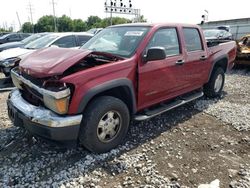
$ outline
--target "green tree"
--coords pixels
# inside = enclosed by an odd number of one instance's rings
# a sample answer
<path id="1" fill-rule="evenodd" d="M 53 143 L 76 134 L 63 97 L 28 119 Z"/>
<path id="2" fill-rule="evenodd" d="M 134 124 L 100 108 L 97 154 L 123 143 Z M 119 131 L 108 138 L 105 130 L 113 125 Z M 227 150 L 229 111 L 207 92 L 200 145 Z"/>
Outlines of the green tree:
<path id="1" fill-rule="evenodd" d="M 89 16 L 87 19 L 86 23 L 88 28 L 88 29 L 100 27 L 102 20 L 102 19 L 97 16 Z"/>
<path id="2" fill-rule="evenodd" d="M 64 32 L 73 31 L 73 23 L 71 18 L 65 15 L 62 16 L 57 19 L 58 31 L 60 32 Z"/>
<path id="3" fill-rule="evenodd" d="M 111 22 L 111 20 L 110 20 L 111 18 L 105 18 L 101 20 L 101 21 L 94 24 L 90 28 L 99 27 L 106 28 L 104 27 L 110 26 Z M 113 17 L 112 20 L 112 25 L 123 24 L 127 23 L 131 23 L 132 21 L 128 19 L 119 17 Z"/>
<path id="4" fill-rule="evenodd" d="M 80 19 L 76 19 L 72 20 L 69 16 L 64 15 L 56 19 L 57 21 L 57 27 L 59 32 L 63 32 L 74 31 L 78 32 L 81 31 L 85 31 L 92 28 L 97 28 L 101 27 L 104 28 L 110 25 L 111 21 L 110 22 L 110 18 L 106 18 L 102 19 L 97 16 L 89 16 L 86 21 L 84 21 Z M 38 21 L 34 26 L 35 33 L 36 32 L 53 32 L 54 30 L 54 17 L 51 15 L 48 15 L 41 17 Z M 132 20 L 124 18 L 118 17 L 113 17 L 112 20 L 112 24 L 114 25 L 127 23 L 131 23 L 133 21 Z M 22 25 L 22 30 L 25 32 L 32 32 L 32 24 L 29 22 L 27 22 Z M 140 20 L 142 22 L 146 22 L 146 20 L 143 15 L 142 17 L 141 15 Z"/>
<path id="5" fill-rule="evenodd" d="M 51 15 L 47 15 L 42 17 L 38 20 L 37 24 L 35 24 L 35 32 L 53 32 L 54 30 L 54 17 Z"/>
<path id="6" fill-rule="evenodd" d="M 27 33 L 32 33 L 33 31 L 33 26 L 31 22 L 25 22 L 22 26 L 22 32 Z"/>
<path id="7" fill-rule="evenodd" d="M 78 19 L 74 19 L 73 22 L 73 31 L 78 32 L 82 31 L 86 31 L 87 30 L 87 26 L 86 22 L 82 21 L 84 20 Z"/>
<path id="8" fill-rule="evenodd" d="M 140 20 L 138 21 L 143 22 L 147 22 L 147 20 L 142 14 L 140 17 Z"/>
<path id="9" fill-rule="evenodd" d="M 10 31 L 11 28 L 8 29 L 0 28 L 0 32 L 10 32 L 11 30 Z"/>
<path id="10" fill-rule="evenodd" d="M 132 21 L 128 19 L 119 17 L 113 17 L 112 20 L 112 24 L 115 25 L 120 24 L 131 23 Z"/>

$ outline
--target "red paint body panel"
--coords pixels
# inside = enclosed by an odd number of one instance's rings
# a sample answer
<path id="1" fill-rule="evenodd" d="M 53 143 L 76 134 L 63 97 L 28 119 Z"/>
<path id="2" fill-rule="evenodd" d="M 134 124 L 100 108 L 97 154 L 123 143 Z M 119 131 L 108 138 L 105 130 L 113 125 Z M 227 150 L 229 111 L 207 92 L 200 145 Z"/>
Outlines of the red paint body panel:
<path id="1" fill-rule="evenodd" d="M 177 24 L 150 24 L 150 30 L 139 45 L 134 55 L 128 59 L 123 59 L 77 72 L 61 78 L 61 81 L 73 84 L 75 87 L 71 102 L 69 109 L 69 114 L 76 114 L 81 101 L 89 90 L 89 89 L 116 79 L 125 78 L 129 79 L 133 84 L 136 101 L 136 110 L 138 111 L 164 101 L 196 89 L 201 88 L 204 84 L 208 82 L 210 73 L 214 62 L 219 58 L 223 56 L 228 57 L 228 68 L 230 69 L 236 56 L 236 47 L 235 42 L 229 42 L 210 48 L 207 47 L 203 33 L 199 27 L 195 25 Z M 20 64 L 21 69 L 29 69 L 32 75 L 39 78 L 62 74 L 67 69 L 92 52 L 88 51 L 67 49 L 45 49 L 32 54 Z M 148 43 L 159 28 L 175 27 L 177 30 L 181 54 L 176 56 L 168 57 L 163 60 L 149 62 L 145 63 L 142 58 Z M 200 34 L 203 45 L 203 50 L 192 52 L 188 52 L 185 48 L 185 43 L 183 31 L 183 27 L 188 27 L 197 28 Z M 182 60 L 186 63 L 182 65 L 176 65 L 177 60 Z M 201 56 L 207 57 L 207 60 L 200 60 Z"/>
<path id="2" fill-rule="evenodd" d="M 20 63 L 20 67 L 27 72 L 32 76 L 39 78 L 47 77 L 52 76 L 59 75 L 61 74 L 70 67 L 91 53 L 91 51 L 84 50 L 78 49 L 73 49 L 61 48 L 54 47 L 50 48 L 47 48 L 38 50 L 24 58 Z"/>

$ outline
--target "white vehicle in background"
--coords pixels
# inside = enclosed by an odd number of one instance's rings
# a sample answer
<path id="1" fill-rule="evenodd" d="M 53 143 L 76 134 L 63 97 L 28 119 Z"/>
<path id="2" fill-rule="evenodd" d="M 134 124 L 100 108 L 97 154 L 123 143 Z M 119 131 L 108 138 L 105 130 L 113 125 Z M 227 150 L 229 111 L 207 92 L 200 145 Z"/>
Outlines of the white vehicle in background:
<path id="1" fill-rule="evenodd" d="M 37 34 L 32 34 L 32 35 L 26 38 L 21 41 L 15 42 L 11 42 L 3 44 L 0 45 L 0 52 L 1 52 L 8 49 L 21 47 L 21 48 L 30 43 L 50 33 L 35 33 Z"/>
<path id="2" fill-rule="evenodd" d="M 19 64 L 20 60 L 27 55 L 39 49 L 48 47 L 52 47 L 73 48 L 78 48 L 88 41 L 91 37 L 92 38 L 93 34 L 88 33 L 84 32 L 80 32 L 78 33 L 52 33 L 38 39 L 26 45 L 22 48 L 14 48 L 6 50 L 0 53 L 0 72 L 4 73 L 6 77 L 9 76 L 11 69 Z"/>

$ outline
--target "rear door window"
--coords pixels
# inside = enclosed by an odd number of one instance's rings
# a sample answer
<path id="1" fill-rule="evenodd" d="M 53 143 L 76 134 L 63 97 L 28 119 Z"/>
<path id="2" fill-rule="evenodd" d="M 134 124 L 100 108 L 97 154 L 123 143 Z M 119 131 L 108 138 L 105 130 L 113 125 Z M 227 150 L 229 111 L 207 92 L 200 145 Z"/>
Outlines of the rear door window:
<path id="1" fill-rule="evenodd" d="M 59 47 L 65 48 L 69 48 L 76 47 L 76 41 L 74 36 L 72 35 L 68 36 L 66 36 L 59 39 L 55 41 L 52 45 L 55 45 Z"/>
<path id="2" fill-rule="evenodd" d="M 7 37 L 9 41 L 15 41 L 20 39 L 19 34 L 12 34 Z"/>
<path id="3" fill-rule="evenodd" d="M 81 46 L 87 42 L 91 37 L 92 39 L 92 36 L 88 36 L 78 35 L 77 36 L 79 42 L 79 46 Z"/>
<path id="4" fill-rule="evenodd" d="M 203 50 L 202 42 L 201 39 L 198 29 L 194 28 L 185 28 L 183 29 L 185 41 L 185 46 L 188 52 Z"/>

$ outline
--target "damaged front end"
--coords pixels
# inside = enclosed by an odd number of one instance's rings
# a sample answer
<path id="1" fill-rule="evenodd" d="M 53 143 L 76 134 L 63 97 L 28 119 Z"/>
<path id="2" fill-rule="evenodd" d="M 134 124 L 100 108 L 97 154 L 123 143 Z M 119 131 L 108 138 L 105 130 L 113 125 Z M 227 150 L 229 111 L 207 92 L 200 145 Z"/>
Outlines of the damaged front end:
<path id="1" fill-rule="evenodd" d="M 16 89 L 11 92 L 7 101 L 8 110 L 8 114 L 15 126 L 23 127 L 27 130 L 32 134 L 52 140 L 65 142 L 76 143 L 82 119 L 82 115 L 67 115 L 69 103 L 70 103 L 71 89 L 69 85 L 53 80 L 37 79 L 30 77 L 24 73 L 21 73 L 18 68 L 14 68 L 11 72 L 11 76 L 15 85 L 19 89 Z"/>
<path id="2" fill-rule="evenodd" d="M 23 76 L 20 72 L 18 68 L 14 68 L 11 72 L 11 74 L 12 80 L 15 86 L 20 89 L 23 97 L 29 102 L 34 105 L 38 106 L 42 104 L 43 105 L 55 112 L 62 115 L 67 113 L 69 104 L 70 96 L 71 92 L 69 87 L 67 87 L 66 83 L 62 83 L 58 81 L 54 80 L 47 80 L 49 81 L 43 80 L 45 81 L 39 79 L 39 81 L 23 73 Z M 29 77 L 29 79 L 26 78 Z"/>
<path id="3" fill-rule="evenodd" d="M 51 51 L 44 49 L 34 53 L 28 58 L 21 61 L 20 66 L 12 69 L 11 72 L 11 77 L 14 84 L 17 88 L 10 93 L 7 103 L 9 116 L 15 126 L 23 127 L 33 134 L 53 140 L 61 141 L 70 140 L 77 140 L 81 122 L 82 122 L 82 114 L 70 112 L 70 107 L 73 100 L 78 84 L 71 81 L 70 77 L 81 72 L 85 75 L 83 71 L 105 64 L 117 61 L 123 59 L 109 54 L 79 50 L 66 51 L 63 49 L 51 49 Z M 50 52 L 49 56 L 44 60 L 44 53 Z M 51 55 L 54 53 L 58 54 L 55 56 Z M 62 53 L 65 56 L 62 58 Z"/>

